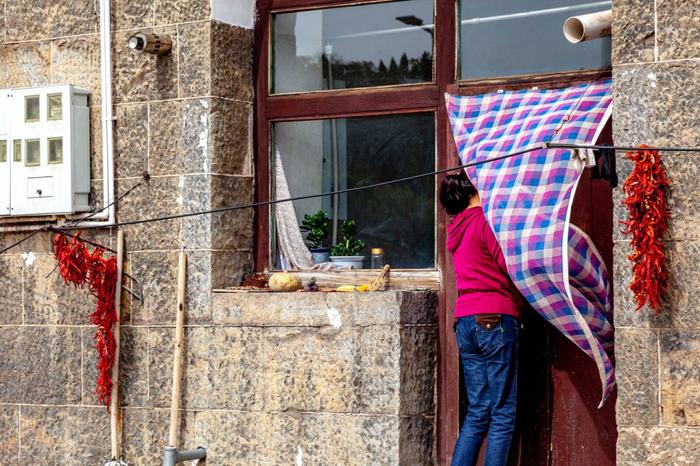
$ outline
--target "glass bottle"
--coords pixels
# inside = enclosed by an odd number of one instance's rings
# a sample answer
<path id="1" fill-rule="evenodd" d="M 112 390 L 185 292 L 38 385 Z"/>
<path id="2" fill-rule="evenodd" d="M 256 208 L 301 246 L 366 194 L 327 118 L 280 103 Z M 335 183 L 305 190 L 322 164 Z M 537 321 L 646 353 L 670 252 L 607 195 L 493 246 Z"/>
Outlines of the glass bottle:
<path id="1" fill-rule="evenodd" d="M 380 269 L 384 267 L 385 263 L 385 256 L 383 248 L 371 248 L 371 269 Z"/>

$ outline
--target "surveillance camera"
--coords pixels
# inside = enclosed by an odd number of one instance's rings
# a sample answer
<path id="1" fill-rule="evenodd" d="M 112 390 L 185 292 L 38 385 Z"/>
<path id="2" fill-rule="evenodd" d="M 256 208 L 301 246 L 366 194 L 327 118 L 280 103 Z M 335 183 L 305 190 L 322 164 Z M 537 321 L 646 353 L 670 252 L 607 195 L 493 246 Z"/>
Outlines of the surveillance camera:
<path id="1" fill-rule="evenodd" d="M 135 34 L 129 38 L 127 44 L 130 49 L 136 52 L 154 54 L 161 56 L 169 54 L 172 48 L 172 41 L 170 37 L 164 34 L 146 33 L 141 32 Z"/>

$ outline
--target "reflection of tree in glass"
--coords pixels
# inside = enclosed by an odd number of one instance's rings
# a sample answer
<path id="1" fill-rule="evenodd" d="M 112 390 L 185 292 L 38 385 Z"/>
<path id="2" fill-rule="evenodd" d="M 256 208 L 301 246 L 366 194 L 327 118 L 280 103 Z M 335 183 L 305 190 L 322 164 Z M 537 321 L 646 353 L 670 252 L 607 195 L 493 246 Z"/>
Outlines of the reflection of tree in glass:
<path id="1" fill-rule="evenodd" d="M 380 85 L 387 85 L 408 84 L 420 82 L 432 81 L 432 54 L 426 51 L 418 58 L 408 58 L 406 53 L 403 53 L 397 62 L 395 58 L 391 56 L 388 67 L 383 59 L 377 63 L 370 61 L 345 61 L 340 57 L 333 57 L 332 68 L 334 82 L 344 82 L 344 86 L 333 86 L 346 88 L 365 87 Z M 323 74 L 324 82 L 328 83 L 328 67 L 327 58 L 323 56 Z"/>
<path id="2" fill-rule="evenodd" d="M 424 178 L 407 183 L 353 193 L 347 197 L 348 216 L 356 220 L 359 232 L 358 237 L 364 240 L 368 247 L 385 247 L 388 262 L 395 268 L 434 267 L 434 178 Z M 430 171 L 434 169 L 434 134 L 433 114 L 347 119 L 347 125 L 347 171 L 347 186 L 359 186 Z"/>

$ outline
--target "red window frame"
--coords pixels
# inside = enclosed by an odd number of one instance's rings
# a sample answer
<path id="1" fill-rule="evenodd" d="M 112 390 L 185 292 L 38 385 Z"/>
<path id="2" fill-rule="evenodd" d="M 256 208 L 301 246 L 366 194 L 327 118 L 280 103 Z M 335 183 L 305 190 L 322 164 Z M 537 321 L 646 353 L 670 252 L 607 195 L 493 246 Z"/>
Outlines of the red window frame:
<path id="1" fill-rule="evenodd" d="M 554 88 L 611 76 L 611 69 L 512 76 L 501 78 L 457 80 L 457 16 L 458 0 L 435 0 L 434 82 L 422 84 L 269 95 L 270 20 L 272 13 L 385 2 L 394 0 L 257 0 L 258 16 L 255 29 L 255 47 L 254 70 L 256 83 L 255 154 L 256 201 L 270 200 L 270 157 L 271 125 L 276 122 L 420 112 L 434 112 L 436 116 L 436 169 L 457 165 L 458 161 L 443 98 L 445 92 L 464 95 L 490 92 L 500 89 L 520 89 L 528 87 Z M 459 429 L 460 372 L 458 354 L 452 330 L 452 307 L 456 298 L 451 260 L 442 245 L 446 239 L 446 215 L 437 208 L 437 270 L 441 277 L 438 323 L 439 342 L 437 387 L 436 444 L 439 464 L 448 464 Z M 269 265 L 269 207 L 260 207 L 256 209 L 255 232 L 255 270 L 266 270 Z"/>

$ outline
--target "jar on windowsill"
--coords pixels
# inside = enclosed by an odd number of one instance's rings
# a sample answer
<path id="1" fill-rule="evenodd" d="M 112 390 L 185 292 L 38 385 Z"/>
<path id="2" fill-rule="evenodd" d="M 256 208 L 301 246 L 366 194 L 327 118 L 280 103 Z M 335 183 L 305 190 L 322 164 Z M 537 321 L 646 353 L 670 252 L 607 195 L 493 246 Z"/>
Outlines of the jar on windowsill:
<path id="1" fill-rule="evenodd" d="M 385 259 L 384 248 L 371 248 L 371 269 L 379 269 L 383 268 L 386 262 Z"/>

